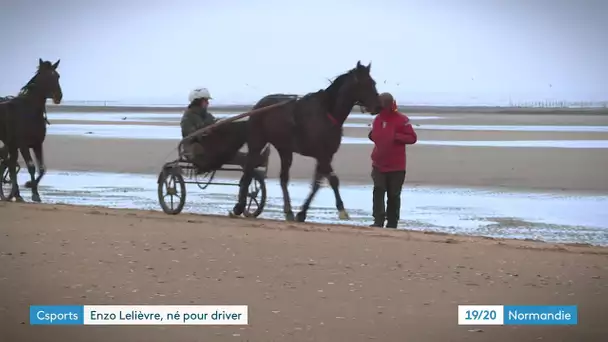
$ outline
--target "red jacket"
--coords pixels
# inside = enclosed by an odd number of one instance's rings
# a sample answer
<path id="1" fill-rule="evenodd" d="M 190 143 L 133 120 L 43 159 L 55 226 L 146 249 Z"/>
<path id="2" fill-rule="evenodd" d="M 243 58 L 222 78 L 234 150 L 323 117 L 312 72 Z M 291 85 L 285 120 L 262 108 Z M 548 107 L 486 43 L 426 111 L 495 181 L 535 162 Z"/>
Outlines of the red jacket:
<path id="1" fill-rule="evenodd" d="M 409 122 L 409 118 L 396 110 L 396 104 L 393 104 L 392 110 L 384 110 L 379 113 L 374 120 L 372 125 L 372 129 L 368 136 L 370 140 L 374 141 L 375 146 L 371 156 L 373 166 L 381 172 L 406 171 L 406 144 L 415 144 L 417 141 L 417 135 Z"/>

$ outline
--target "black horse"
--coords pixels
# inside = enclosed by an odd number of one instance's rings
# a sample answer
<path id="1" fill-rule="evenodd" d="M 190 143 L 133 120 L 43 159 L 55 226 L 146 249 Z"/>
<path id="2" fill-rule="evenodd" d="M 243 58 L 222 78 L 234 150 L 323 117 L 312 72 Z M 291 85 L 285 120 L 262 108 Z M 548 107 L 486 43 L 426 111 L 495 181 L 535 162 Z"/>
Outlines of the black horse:
<path id="1" fill-rule="evenodd" d="M 37 72 L 21 90 L 18 96 L 4 102 L 0 103 L 0 139 L 5 145 L 0 153 L 6 157 L 5 163 L 7 164 L 12 182 L 12 191 L 7 200 L 14 196 L 16 201 L 23 202 L 17 181 L 17 168 L 18 152 L 20 151 L 32 179 L 25 185 L 32 188 L 32 200 L 40 203 L 40 196 L 38 192 L 38 185 L 45 172 L 43 152 L 43 145 L 46 135 L 46 126 L 47 122 L 45 116 L 46 100 L 51 98 L 56 105 L 62 102 L 62 92 L 59 80 L 60 76 L 57 70 L 60 60 L 53 64 L 40 58 Z M 39 166 L 39 177 L 35 177 L 36 167 L 30 154 L 29 148 L 33 150 Z"/>
<path id="2" fill-rule="evenodd" d="M 9 101 L 15 98 L 14 96 L 6 96 L 4 97 L 0 97 L 0 123 L 4 122 L 3 121 L 4 115 L 5 115 L 3 109 L 2 111 L 3 105 L 7 105 Z M 0 166 L 4 166 L 4 162 L 8 159 L 8 149 L 5 144 L 4 146 L 0 147 Z M 3 136 L 4 132 L 0 131 L 0 141 L 4 144 L 3 140 Z"/>
<path id="3" fill-rule="evenodd" d="M 339 192 L 339 180 L 333 171 L 332 164 L 333 157 L 340 147 L 342 136 L 342 126 L 355 105 L 360 103 L 372 113 L 378 113 L 381 108 L 376 87 L 376 83 L 370 74 L 371 64 L 364 67 L 359 61 L 355 68 L 337 77 L 326 89 L 306 95 L 299 99 L 291 99 L 281 94 L 274 94 L 264 97 L 255 105 L 254 109 L 265 107 L 287 100 L 286 104 L 249 118 L 248 158 L 240 184 L 239 198 L 231 214 L 239 217 L 244 211 L 248 188 L 252 179 L 252 173 L 261 150 L 269 143 L 275 147 L 279 154 L 281 161 L 280 182 L 284 199 L 284 212 L 288 221 L 294 220 L 288 188 L 290 169 L 294 153 L 315 158 L 317 162 L 311 192 L 297 215 L 297 220 L 304 223 L 311 201 L 319 188 L 323 177 L 327 177 L 335 195 L 337 208 L 341 219 L 349 219 Z"/>

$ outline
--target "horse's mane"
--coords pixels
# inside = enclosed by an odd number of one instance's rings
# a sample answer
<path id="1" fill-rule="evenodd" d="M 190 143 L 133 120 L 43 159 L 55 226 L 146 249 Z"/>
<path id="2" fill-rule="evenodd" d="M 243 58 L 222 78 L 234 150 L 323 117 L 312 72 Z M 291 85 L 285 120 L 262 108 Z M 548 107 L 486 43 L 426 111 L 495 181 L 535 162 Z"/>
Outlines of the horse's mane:
<path id="1" fill-rule="evenodd" d="M 311 92 L 297 98 L 297 103 L 304 103 L 313 98 L 322 97 L 322 101 L 326 103 L 330 108 L 334 106 L 334 101 L 337 99 L 338 91 L 342 86 L 346 80 L 352 73 L 355 69 L 350 70 L 331 79 L 327 78 L 327 80 L 330 84 L 324 89 L 320 89 L 315 92 Z M 329 100 L 329 103 L 325 102 Z"/>
<path id="2" fill-rule="evenodd" d="M 316 94 L 321 95 L 323 94 L 327 96 L 326 101 L 329 108 L 333 108 L 338 97 L 339 89 L 343 86 L 347 79 L 347 78 L 351 76 L 355 69 L 350 70 L 337 76 L 333 80 L 327 79 L 330 83 L 325 89 L 322 89 L 315 93 L 311 93 L 311 95 Z"/>
<path id="3" fill-rule="evenodd" d="M 326 91 L 331 93 L 338 90 L 341 87 L 348 76 L 352 75 L 355 69 L 352 69 L 348 71 L 337 76 L 332 80 L 328 78 L 329 86 L 325 89 Z"/>
<path id="4" fill-rule="evenodd" d="M 35 83 L 35 80 L 38 75 L 43 68 L 45 69 L 53 67 L 50 61 L 45 61 L 37 67 L 37 70 L 33 77 L 20 89 L 19 95 L 25 95 L 32 87 Z"/>
<path id="5" fill-rule="evenodd" d="M 20 90 L 19 94 L 17 95 L 23 95 L 27 94 L 30 89 L 31 91 L 31 89 L 35 83 L 35 80 L 38 74 L 37 72 Z"/>

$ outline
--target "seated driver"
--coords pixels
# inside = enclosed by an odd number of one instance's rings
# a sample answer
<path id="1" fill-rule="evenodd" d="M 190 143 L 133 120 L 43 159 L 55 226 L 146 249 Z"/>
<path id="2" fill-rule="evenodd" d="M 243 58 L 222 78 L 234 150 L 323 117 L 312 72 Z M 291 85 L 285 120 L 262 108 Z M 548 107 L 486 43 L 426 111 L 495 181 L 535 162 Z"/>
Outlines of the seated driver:
<path id="1" fill-rule="evenodd" d="M 208 126 L 218 121 L 213 115 L 208 112 L 209 101 L 211 98 L 209 91 L 205 88 L 198 88 L 191 91 L 189 95 L 189 101 L 190 103 L 183 115 L 180 123 L 182 135 L 183 138 L 200 129 Z M 196 139 L 192 139 L 183 143 L 184 149 L 189 158 L 197 167 L 202 168 L 205 164 L 204 153 L 204 149 L 201 143 Z"/>
<path id="2" fill-rule="evenodd" d="M 189 95 L 189 99 L 190 103 L 187 108 L 182 117 L 180 124 L 183 138 L 202 128 L 209 126 L 218 121 L 213 115 L 208 112 L 209 100 L 212 99 L 207 88 L 198 88 L 191 91 Z M 183 147 L 191 162 L 200 170 L 204 170 L 206 164 L 204 146 L 195 138 L 188 141 L 184 142 Z M 238 151 L 231 162 L 232 163 L 244 166 L 248 156 L 245 153 Z"/>

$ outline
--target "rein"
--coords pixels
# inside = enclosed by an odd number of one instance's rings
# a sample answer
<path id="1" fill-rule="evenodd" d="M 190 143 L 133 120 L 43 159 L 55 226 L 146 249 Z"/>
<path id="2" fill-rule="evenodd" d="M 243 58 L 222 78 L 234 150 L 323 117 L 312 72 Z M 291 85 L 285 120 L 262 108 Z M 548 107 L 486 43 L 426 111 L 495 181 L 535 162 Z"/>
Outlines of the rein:
<path id="1" fill-rule="evenodd" d="M 327 116 L 332 123 L 336 126 L 341 126 L 340 122 L 333 116 L 331 112 L 329 112 L 328 111 Z M 358 101 L 354 104 L 360 106 L 362 109 L 363 107 L 363 105 Z"/>
<path id="2" fill-rule="evenodd" d="M 246 117 L 250 117 L 284 105 L 294 100 L 292 99 L 284 101 L 275 104 L 260 108 L 254 109 L 244 113 L 224 119 L 218 121 L 208 126 L 199 129 L 182 138 L 182 139 L 178 145 L 178 151 L 181 157 L 181 152 L 183 149 L 183 144 L 196 138 L 208 132 L 217 127 Z"/>
<path id="3" fill-rule="evenodd" d="M 340 125 L 337 119 L 329 112 L 328 111 L 327 116 L 332 123 L 336 126 L 339 126 Z"/>
<path id="4" fill-rule="evenodd" d="M 353 74 L 349 73 L 338 76 L 330 85 L 330 86 L 322 91 L 329 96 L 333 95 L 337 98 L 339 90 L 338 90 L 336 82 L 342 83 L 345 77 L 347 77 L 350 75 L 355 78 L 355 82 L 359 82 L 356 74 Z M 330 108 L 326 115 L 327 117 L 333 125 L 341 127 L 344 122 L 340 122 L 332 113 Z M 356 101 L 353 105 L 359 105 L 363 108 L 361 101 Z M 337 81 L 340 79 L 342 81 Z M 345 117 L 344 121 L 347 119 Z M 334 105 L 335 107 L 335 102 Z M 352 107 L 351 110 L 352 112 Z"/>
<path id="5" fill-rule="evenodd" d="M 43 111 L 43 116 L 46 123 L 46 124 L 50 126 L 51 125 L 49 121 L 48 120 L 47 114 L 46 111 L 46 104 L 45 107 Z"/>

